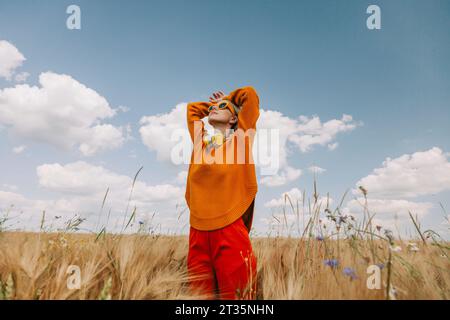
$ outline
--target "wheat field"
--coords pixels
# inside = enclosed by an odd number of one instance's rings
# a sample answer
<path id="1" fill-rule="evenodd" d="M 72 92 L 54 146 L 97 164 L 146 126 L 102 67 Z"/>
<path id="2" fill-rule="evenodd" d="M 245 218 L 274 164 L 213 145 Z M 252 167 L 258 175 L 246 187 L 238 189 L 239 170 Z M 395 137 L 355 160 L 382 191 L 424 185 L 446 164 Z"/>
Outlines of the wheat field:
<path id="1" fill-rule="evenodd" d="M 343 202 L 333 210 L 329 209 L 328 200 L 321 198 L 315 190 L 309 203 L 295 203 L 286 195 L 279 224 L 282 229 L 298 228 L 298 236 L 255 236 L 250 232 L 253 249 L 257 262 L 256 295 L 257 300 L 281 299 L 450 299 L 450 244 L 433 230 L 421 230 L 419 221 L 409 212 L 411 224 L 418 235 L 407 240 L 394 236 L 393 232 L 373 223 L 374 214 L 370 212 L 367 202 L 363 203 L 363 215 L 360 220 L 353 216 L 344 214 L 340 209 Z M 198 292 L 190 291 L 187 268 L 188 236 L 164 235 L 151 232 L 108 233 L 106 226 L 96 233 L 76 233 L 84 219 L 69 219 L 66 229 L 53 232 L 43 227 L 45 221 L 43 216 L 40 232 L 28 232 L 8 230 L 5 226 L 7 216 L 0 220 L 0 299 L 204 299 Z M 305 220 L 301 228 L 299 223 L 289 226 L 285 214 L 289 208 L 298 217 L 297 222 Z M 70 286 L 74 273 L 78 272 L 79 283 L 76 287 Z M 132 212 L 124 229 L 133 224 L 136 210 Z M 367 191 L 361 187 L 362 192 L 367 201 Z"/>
<path id="2" fill-rule="evenodd" d="M 5 299 L 202 299 L 200 295 L 189 291 L 187 284 L 186 259 L 189 241 L 186 236 L 130 235 L 117 236 L 108 234 L 96 240 L 95 234 L 2 232 L 0 236 L 0 273 L 1 285 L 0 298 Z M 398 241 L 394 253 L 381 241 L 351 239 L 341 240 L 303 240 L 278 237 L 274 238 L 252 238 L 252 244 L 258 262 L 256 299 L 448 299 L 450 295 L 450 262 L 446 253 L 450 248 L 443 245 L 417 244 L 414 251 L 407 249 L 413 246 Z M 382 282 L 381 289 L 367 289 L 367 266 L 380 263 Z M 69 289 L 67 285 L 69 265 L 78 265 L 81 271 L 81 285 L 79 289 Z M 386 290 L 389 272 L 390 289 Z M 389 264 L 389 251 L 392 258 Z"/>

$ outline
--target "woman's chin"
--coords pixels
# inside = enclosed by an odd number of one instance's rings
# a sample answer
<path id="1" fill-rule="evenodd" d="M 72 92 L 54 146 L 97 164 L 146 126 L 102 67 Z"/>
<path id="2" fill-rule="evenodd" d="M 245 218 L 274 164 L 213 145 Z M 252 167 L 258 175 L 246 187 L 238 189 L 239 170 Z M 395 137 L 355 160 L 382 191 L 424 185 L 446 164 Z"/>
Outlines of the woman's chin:
<path id="1" fill-rule="evenodd" d="M 208 119 L 208 123 L 212 126 L 214 127 L 215 125 L 220 124 L 220 120 L 219 119 L 215 119 L 214 116 L 210 116 Z"/>

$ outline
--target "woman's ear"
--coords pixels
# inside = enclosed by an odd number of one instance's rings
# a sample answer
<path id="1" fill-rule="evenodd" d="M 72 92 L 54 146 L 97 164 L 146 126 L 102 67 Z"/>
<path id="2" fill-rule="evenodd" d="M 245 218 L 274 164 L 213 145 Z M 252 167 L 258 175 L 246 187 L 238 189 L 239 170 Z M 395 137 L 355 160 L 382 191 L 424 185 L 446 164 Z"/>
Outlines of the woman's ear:
<path id="1" fill-rule="evenodd" d="M 230 119 L 229 123 L 232 125 L 236 124 L 238 120 L 238 117 L 236 115 L 232 115 L 231 119 Z"/>

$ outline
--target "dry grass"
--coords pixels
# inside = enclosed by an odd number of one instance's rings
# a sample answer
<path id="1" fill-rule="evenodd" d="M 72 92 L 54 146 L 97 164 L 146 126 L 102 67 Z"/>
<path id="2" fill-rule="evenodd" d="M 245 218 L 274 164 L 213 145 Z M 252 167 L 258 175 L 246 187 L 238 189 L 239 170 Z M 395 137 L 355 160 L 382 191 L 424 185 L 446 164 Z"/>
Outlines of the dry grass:
<path id="1" fill-rule="evenodd" d="M 311 202 L 293 203 L 286 194 L 281 219 L 274 217 L 283 229 L 290 230 L 296 226 L 300 237 L 250 237 L 257 260 L 257 299 L 450 299 L 450 245 L 432 230 L 422 231 L 416 218 L 410 213 L 411 223 L 417 232 L 417 239 L 407 241 L 396 239 L 391 231 L 372 225 L 373 216 L 367 207 L 367 190 L 360 188 L 366 200 L 362 205 L 364 213 L 360 222 L 354 216 L 342 214 L 341 207 L 345 196 L 333 211 L 329 208 L 327 200 L 320 200 L 315 187 Z M 7 217 L 0 220 L 0 299 L 200 299 L 204 297 L 189 291 L 187 270 L 188 236 L 167 236 L 140 231 L 134 234 L 108 234 L 104 226 L 98 233 L 86 234 L 75 233 L 83 219 L 70 219 L 66 229 L 59 232 L 50 232 L 44 227 L 45 221 L 43 214 L 40 233 L 15 232 L 4 230 Z M 380 288 L 368 289 L 367 282 L 369 275 L 366 268 L 377 264 L 381 268 Z M 72 265 L 79 266 L 81 282 L 79 289 L 69 289 L 68 280 L 72 277 L 67 268 Z M 297 224 L 288 226 L 287 209 L 297 218 Z M 136 207 L 128 218 L 125 214 L 126 228 L 135 217 Z M 301 229 L 299 220 L 304 221 Z"/>
<path id="2" fill-rule="evenodd" d="M 13 299 L 201 299 L 187 289 L 186 259 L 188 241 L 187 237 L 139 235 L 112 236 L 108 234 L 95 242 L 95 235 L 52 233 L 35 233 L 5 232 L 0 234 L 0 261 L 1 297 Z M 258 260 L 257 299 L 386 299 L 386 286 L 378 290 L 369 290 L 366 285 L 368 265 L 378 263 L 388 265 L 389 247 L 382 241 L 375 241 L 375 261 L 368 240 L 305 240 L 280 238 L 252 238 L 254 250 Z M 392 253 L 391 287 L 396 289 L 398 299 L 448 299 L 450 295 L 450 262 L 441 247 L 419 244 L 419 252 L 409 251 L 405 243 L 396 243 L 402 247 L 402 251 Z M 68 265 L 78 265 L 81 271 L 81 289 L 67 289 Z M 323 260 L 334 258 L 339 262 L 337 267 L 326 265 Z M 388 267 L 383 267 L 382 272 L 383 281 L 386 285 Z M 347 269 L 347 275 L 343 271 L 345 267 L 352 267 L 354 275 Z"/>

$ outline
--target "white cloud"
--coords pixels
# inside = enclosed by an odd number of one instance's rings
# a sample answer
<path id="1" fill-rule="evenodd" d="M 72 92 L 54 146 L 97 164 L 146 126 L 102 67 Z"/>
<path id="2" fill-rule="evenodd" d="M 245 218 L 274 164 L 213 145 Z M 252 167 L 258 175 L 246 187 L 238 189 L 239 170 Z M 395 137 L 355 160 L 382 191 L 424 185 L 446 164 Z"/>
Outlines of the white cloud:
<path id="1" fill-rule="evenodd" d="M 336 119 L 329 120 L 328 122 L 322 123 L 319 117 L 315 116 L 311 118 L 300 116 L 299 121 L 296 126 L 296 133 L 290 136 L 289 140 L 297 145 L 302 152 L 309 152 L 313 146 L 318 145 L 323 146 L 328 144 L 329 150 L 333 150 L 338 146 L 334 141 L 339 133 L 351 131 L 361 124 L 354 122 L 352 116 L 344 114 L 340 120 Z"/>
<path id="2" fill-rule="evenodd" d="M 19 188 L 15 185 L 7 184 L 6 183 L 1 186 L 4 186 L 2 187 L 11 191 L 17 191 L 18 189 Z"/>
<path id="3" fill-rule="evenodd" d="M 79 149 L 83 155 L 88 156 L 94 155 L 96 153 L 100 150 L 105 149 L 115 149 L 121 146 L 125 140 L 123 136 L 124 132 L 123 128 L 118 128 L 110 124 L 103 124 L 101 125 L 96 125 L 90 128 L 90 132 L 92 135 L 91 139 L 81 143 L 79 146 Z"/>
<path id="4" fill-rule="evenodd" d="M 185 184 L 187 180 L 188 172 L 187 170 L 182 170 L 184 171 L 181 171 L 177 174 L 176 181 L 177 184 L 183 185 Z"/>
<path id="5" fill-rule="evenodd" d="M 311 217 L 310 212 L 307 206 L 308 201 L 305 201 L 306 207 L 304 205 L 303 192 L 297 188 L 293 188 L 290 190 L 283 193 L 278 197 L 266 202 L 263 207 L 269 208 L 271 212 L 271 215 L 267 215 L 258 219 L 262 223 L 262 227 L 272 232 L 274 231 L 285 236 L 294 234 L 301 235 L 308 224 L 308 222 Z M 322 196 L 318 198 L 316 206 L 322 208 L 321 211 L 334 202 L 332 198 Z"/>
<path id="6" fill-rule="evenodd" d="M 261 178 L 260 179 L 260 183 L 269 187 L 273 187 L 280 186 L 284 185 L 297 179 L 301 176 L 302 172 L 302 170 L 287 166 L 286 166 L 281 170 L 280 170 L 278 174 L 265 176 Z"/>
<path id="7" fill-rule="evenodd" d="M 369 175 L 363 178 L 357 182 L 356 186 L 362 186 L 367 190 L 370 197 L 377 198 L 397 199 L 402 198 L 410 198 L 438 193 L 450 189 L 450 164 L 447 157 L 440 148 L 435 147 L 427 151 L 413 153 L 412 155 L 406 154 L 394 159 L 388 158 L 384 161 L 381 168 L 377 168 Z M 354 194 L 359 193 L 355 189 Z"/>
<path id="8" fill-rule="evenodd" d="M 338 146 L 338 144 L 336 141 L 335 143 L 329 144 L 327 145 L 329 146 L 327 146 L 330 151 L 331 151 L 335 150 Z"/>
<path id="9" fill-rule="evenodd" d="M 128 156 L 131 158 L 135 159 L 136 157 L 137 159 L 137 155 L 135 150 L 132 150 L 129 154 Z"/>
<path id="10" fill-rule="evenodd" d="M 25 82 L 28 78 L 31 75 L 27 72 L 22 72 L 17 74 L 16 74 L 14 78 L 15 81 L 18 82 Z"/>
<path id="11" fill-rule="evenodd" d="M 112 188 L 117 187 L 127 187 L 131 186 L 130 177 L 115 174 L 100 166 L 95 166 L 83 161 L 76 162 L 63 165 L 57 163 L 51 164 L 45 164 L 38 166 L 36 170 L 38 178 L 39 185 L 47 189 L 65 194 L 82 195 L 86 195 L 104 193 L 108 187 Z"/>
<path id="12" fill-rule="evenodd" d="M 263 184 L 269 186 L 278 186 L 286 184 L 298 178 L 301 174 L 301 170 L 293 168 L 287 164 L 287 157 L 294 152 L 293 146 L 298 148 L 302 152 L 310 152 L 315 145 L 325 145 L 334 141 L 339 133 L 353 130 L 360 124 L 353 121 L 352 117 L 344 114 L 341 120 L 335 119 L 322 123 L 319 117 L 316 116 L 311 118 L 300 116 L 296 119 L 290 118 L 277 111 L 267 110 L 262 110 L 258 122 L 257 127 L 267 129 L 279 129 L 279 135 L 280 152 L 279 157 L 281 170 L 275 175 L 263 177 L 260 181 Z M 333 147 L 328 149 L 332 150 L 337 147 L 337 142 L 333 142 Z M 266 150 L 262 150 L 266 154 L 270 153 Z"/>
<path id="13" fill-rule="evenodd" d="M 392 219 L 396 215 L 400 218 L 409 218 L 408 210 L 414 215 L 423 216 L 429 213 L 434 204 L 427 202 L 414 202 L 406 200 L 386 199 L 368 199 L 367 206 L 371 214 L 376 214 L 376 217 L 380 219 L 385 218 Z M 350 212 L 357 214 L 362 214 L 364 207 L 364 198 L 357 198 L 349 201 L 346 206 Z"/>
<path id="14" fill-rule="evenodd" d="M 117 110 L 122 112 L 125 113 L 130 111 L 130 108 L 125 106 L 119 106 L 118 105 Z"/>
<path id="15" fill-rule="evenodd" d="M 289 154 L 293 153 L 294 150 L 288 144 L 288 138 L 296 134 L 297 121 L 288 117 L 277 111 L 267 110 L 261 110 L 259 118 L 257 124 L 257 129 L 274 129 L 279 130 L 279 138 L 280 152 L 279 156 L 280 160 L 280 167 L 283 168 L 287 163 L 287 158 Z M 265 149 L 260 151 L 269 154 L 269 152 Z"/>
<path id="16" fill-rule="evenodd" d="M 122 145 L 125 140 L 123 135 L 126 128 L 101 123 L 102 120 L 113 117 L 116 113 L 109 105 L 106 99 L 93 90 L 80 83 L 68 75 L 47 72 L 40 74 L 39 79 L 40 87 L 25 84 L 0 90 L 0 123 L 8 128 L 14 134 L 22 138 L 47 143 L 65 149 L 77 147 L 83 155 L 88 156 L 103 150 L 116 148 Z"/>
<path id="17" fill-rule="evenodd" d="M 282 193 L 280 197 L 269 201 L 264 204 L 265 207 L 270 208 L 281 207 L 285 205 L 285 204 L 289 206 L 289 201 L 287 198 L 288 196 L 294 205 L 298 202 L 301 203 L 303 195 L 303 192 L 297 188 L 292 188 L 292 189 L 286 192 Z"/>
<path id="18" fill-rule="evenodd" d="M 19 205 L 19 206 L 23 204 L 25 202 L 25 198 L 21 195 L 13 192 L 7 191 L 0 191 L 0 209 L 2 212 L 12 205 L 14 206 Z M 6 188 L 5 184 L 2 186 Z"/>
<path id="19" fill-rule="evenodd" d="M 53 164 L 45 164 L 37 167 L 37 175 L 41 186 L 53 191 L 65 194 L 78 195 L 100 195 L 104 194 L 107 188 L 116 193 L 118 198 L 122 201 L 127 199 L 131 190 L 132 184 L 132 178 L 125 175 L 117 174 L 101 166 L 95 166 L 83 161 L 76 162 L 63 165 L 57 163 Z M 183 196 L 183 190 L 179 187 L 168 184 L 154 185 L 149 185 L 137 179 L 133 192 L 133 197 L 136 201 L 147 202 L 155 202 L 169 200 L 177 200 Z"/>
<path id="20" fill-rule="evenodd" d="M 140 119 L 141 126 L 139 130 L 142 141 L 149 149 L 156 152 L 157 158 L 160 161 L 167 161 L 171 159 L 171 152 L 176 142 L 171 139 L 173 132 L 184 129 L 187 130 L 186 115 L 186 111 L 187 103 L 180 103 L 168 113 L 159 114 L 152 116 L 145 116 Z"/>
<path id="21" fill-rule="evenodd" d="M 288 145 L 288 138 L 296 132 L 296 121 L 284 115 L 280 112 L 271 110 L 261 110 L 257 125 L 257 133 L 259 129 L 273 129 L 278 130 L 279 140 L 279 152 L 278 150 L 279 168 L 280 168 L 276 174 L 264 176 L 260 179 L 260 183 L 269 187 L 280 186 L 293 181 L 301 176 L 301 170 L 289 166 L 287 160 L 289 155 L 293 153 L 292 147 Z M 270 145 L 264 143 L 258 144 L 259 150 L 258 149 L 259 154 L 271 155 Z"/>
<path id="22" fill-rule="evenodd" d="M 111 210 L 111 221 L 117 221 L 120 230 L 123 220 L 129 218 L 136 205 L 137 218 L 140 219 L 155 213 L 161 214 L 158 220 L 165 226 L 180 227 L 179 223 L 171 225 L 165 219 L 177 217 L 176 207 L 180 204 L 184 204 L 184 189 L 178 186 L 166 183 L 151 185 L 138 178 L 135 183 L 127 215 L 125 213 L 129 198 L 134 176 L 130 177 L 113 172 L 101 166 L 94 165 L 81 161 L 62 165 L 57 163 L 38 166 L 36 170 L 40 187 L 56 194 L 56 199 L 50 200 L 40 200 L 29 199 L 19 193 L 11 192 L 9 187 L 3 184 L 4 191 L 0 191 L 0 213 L 14 205 L 12 216 L 17 216 L 20 221 L 20 226 L 24 228 L 37 227 L 43 209 L 51 221 L 54 216 L 62 216 L 67 219 L 77 214 L 88 219 L 85 226 L 92 230 L 99 220 L 101 225 L 106 222 L 106 211 Z M 101 219 L 99 215 L 103 199 L 108 188 L 109 189 Z M 113 228 L 114 224 L 109 223 L 109 228 Z M 18 212 L 22 212 L 18 217 Z"/>
<path id="23" fill-rule="evenodd" d="M 98 202 L 94 203 L 88 198 L 64 198 L 53 200 L 30 199 L 19 193 L 0 190 L 0 212 L 9 212 L 7 220 L 4 227 L 9 230 L 15 228 L 23 230 L 31 230 L 35 231 L 39 230 L 43 213 L 45 210 L 45 226 L 51 224 L 56 228 L 63 227 L 65 222 L 77 214 L 80 216 L 92 215 L 94 212 L 98 212 L 99 207 Z M 93 227 L 96 221 L 89 221 Z M 55 216 L 62 218 L 57 220 Z"/>
<path id="24" fill-rule="evenodd" d="M 94 199 L 86 197 L 69 197 L 52 200 L 38 200 L 30 199 L 18 193 L 3 191 L 0 190 L 0 208 L 1 212 L 9 211 L 9 220 L 4 226 L 9 230 L 14 229 L 38 231 L 40 227 L 42 214 L 45 210 L 45 228 L 49 227 L 53 230 L 64 227 L 69 219 L 73 219 L 78 216 L 86 219 L 81 226 L 81 230 L 98 232 L 103 226 L 107 227 L 108 232 L 120 232 L 131 216 L 135 204 L 132 200 L 129 210 L 125 216 L 125 202 L 119 208 L 111 206 L 111 201 L 107 199 L 106 204 L 102 214 L 100 216 L 100 208 L 103 198 L 99 199 Z M 170 208 L 164 208 L 155 204 L 150 206 L 145 207 L 138 205 L 136 211 L 136 215 L 134 221 L 130 226 L 127 231 L 136 230 L 138 221 L 150 220 L 151 227 L 166 232 L 168 228 L 179 233 L 183 227 L 189 229 L 187 214 L 178 219 L 178 215 L 174 206 Z M 155 215 L 154 219 L 150 218 Z M 111 212 L 108 208 L 112 208 Z"/>
<path id="25" fill-rule="evenodd" d="M 13 148 L 13 153 L 18 154 L 22 153 L 26 148 L 26 146 L 25 145 L 21 145 Z"/>
<path id="26" fill-rule="evenodd" d="M 320 168 L 322 167 L 314 166 L 310 166 L 308 169 L 310 172 L 315 173 L 321 174 L 322 173 L 326 172 L 326 169 Z"/>
<path id="27" fill-rule="evenodd" d="M 403 155 L 394 159 L 388 158 L 383 162 L 382 167 L 374 169 L 372 173 L 357 182 L 352 194 L 361 195 L 361 191 L 357 188 L 361 186 L 368 191 L 368 208 L 370 212 L 376 214 L 374 222 L 384 227 L 393 228 L 411 226 L 411 222 L 408 212 L 420 218 L 429 214 L 434 207 L 433 203 L 421 201 L 411 201 L 412 198 L 430 195 L 450 189 L 450 164 L 447 159 L 448 155 L 439 148 L 435 147 L 428 150 Z M 348 202 L 344 211 L 362 215 L 364 199 L 358 198 Z"/>
<path id="28" fill-rule="evenodd" d="M 263 217 L 259 219 L 265 226 L 275 230 L 278 226 L 279 229 L 284 228 L 286 224 L 291 227 L 290 229 L 292 230 L 292 225 L 296 225 L 299 222 L 301 226 L 303 221 L 298 221 L 298 215 L 291 213 L 293 212 L 289 212 L 285 214 L 281 213 L 274 213 L 270 216 L 266 217 Z M 310 217 L 310 215 L 305 215 L 304 217 L 302 213 L 302 216 L 301 214 L 302 220 L 304 219 L 308 220 Z M 300 229 L 302 231 L 303 231 L 301 227 Z"/>
<path id="29" fill-rule="evenodd" d="M 410 231 L 414 229 L 413 223 L 409 215 L 408 211 L 421 223 L 425 217 L 429 215 L 434 206 L 431 202 L 417 202 L 400 199 L 368 199 L 367 207 L 372 217 L 372 226 L 380 226 L 384 228 L 393 231 L 397 236 L 406 230 Z M 357 198 L 359 199 L 350 200 L 343 209 L 344 215 L 349 214 L 353 215 L 360 223 L 363 219 L 364 215 L 364 198 Z"/>
<path id="30" fill-rule="evenodd" d="M 0 40 L 0 76 L 8 80 L 11 80 L 16 68 L 20 67 L 25 60 L 26 60 L 22 53 L 12 44 L 4 40 Z"/>
<path id="31" fill-rule="evenodd" d="M 270 176 L 263 177 L 260 182 L 265 185 L 270 186 L 280 186 L 295 180 L 301 175 L 301 170 L 293 168 L 287 164 L 287 157 L 295 151 L 293 147 L 299 148 L 301 152 L 307 152 L 311 151 L 314 145 L 324 145 L 335 140 L 338 133 L 352 130 L 360 124 L 354 122 L 351 116 L 345 114 L 341 120 L 331 120 L 322 124 L 318 116 L 310 118 L 303 116 L 299 116 L 297 120 L 290 118 L 277 111 L 267 110 L 262 110 L 257 124 L 258 128 L 273 129 L 279 129 L 279 135 L 280 152 L 279 156 L 281 169 L 278 174 Z M 267 150 L 262 150 L 268 154 Z"/>

